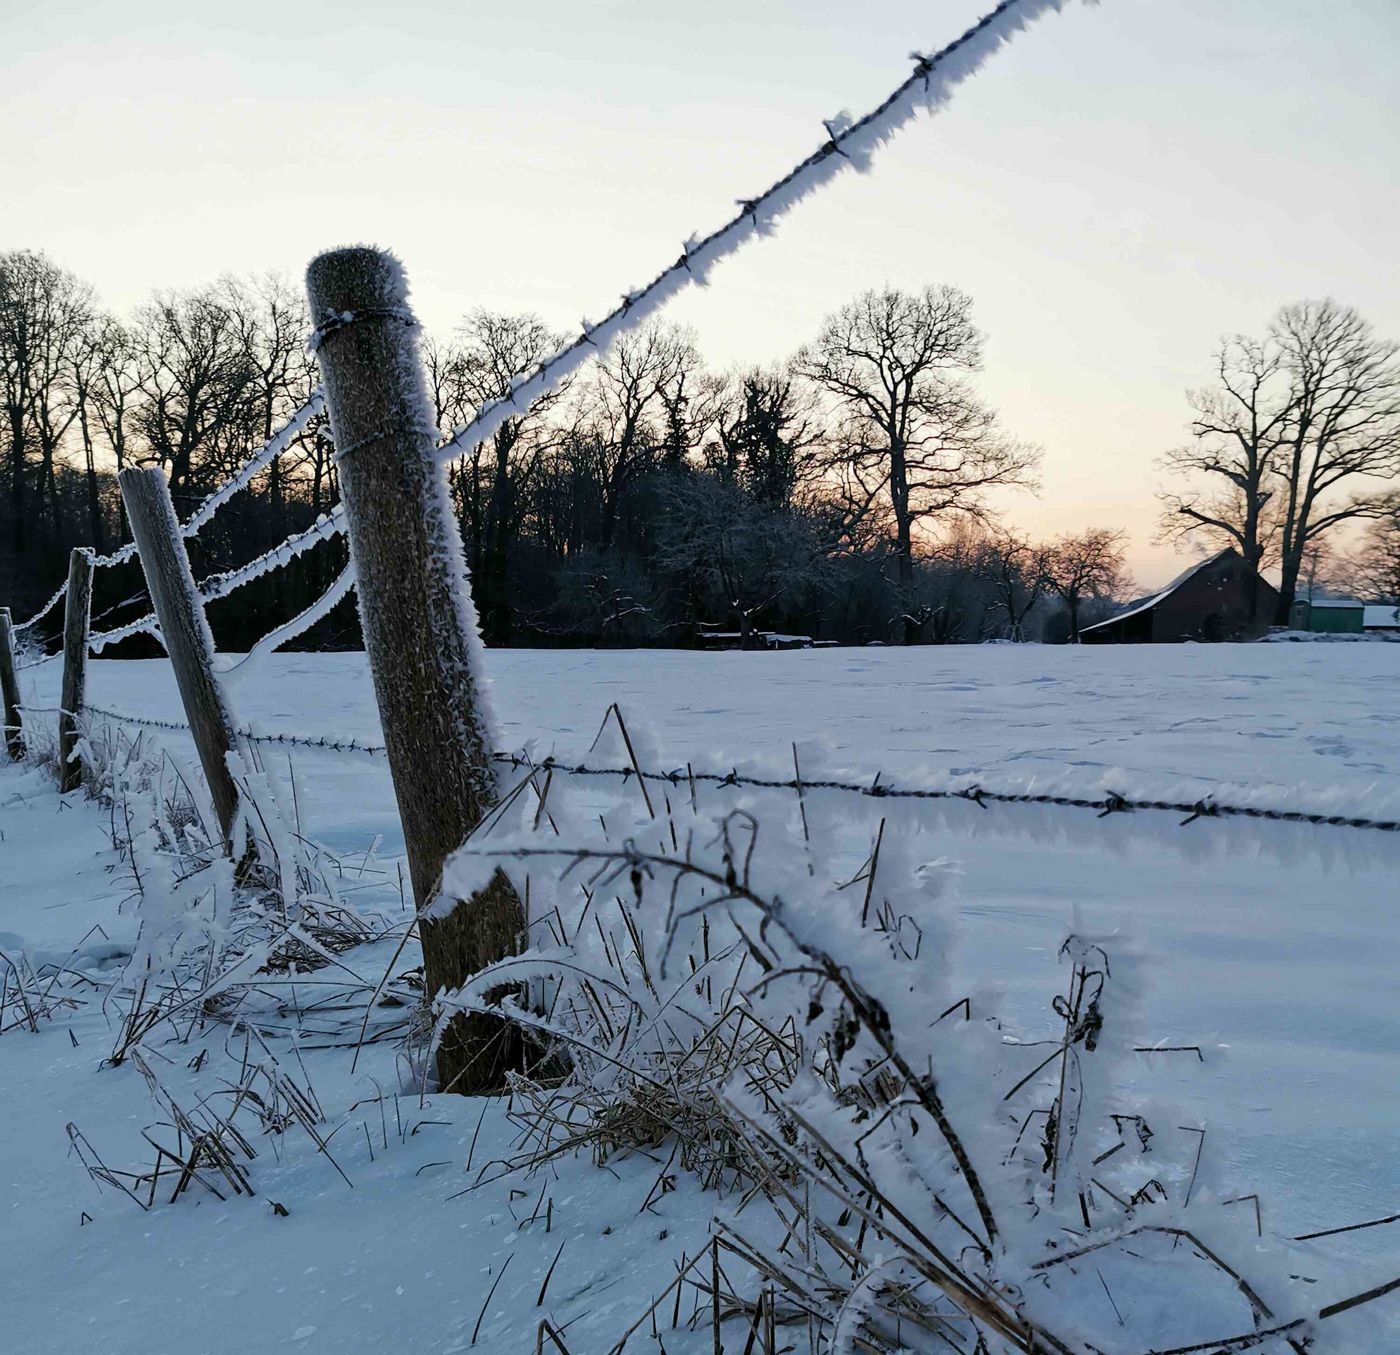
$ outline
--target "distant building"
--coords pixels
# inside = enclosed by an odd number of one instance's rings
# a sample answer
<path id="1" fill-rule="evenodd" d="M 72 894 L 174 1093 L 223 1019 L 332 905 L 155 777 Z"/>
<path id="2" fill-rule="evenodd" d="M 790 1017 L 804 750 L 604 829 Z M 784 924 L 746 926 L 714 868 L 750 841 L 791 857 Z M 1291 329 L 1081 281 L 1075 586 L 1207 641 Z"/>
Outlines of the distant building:
<path id="1" fill-rule="evenodd" d="M 1291 629 L 1320 633 L 1361 634 L 1365 631 L 1365 605 L 1359 601 L 1347 599 L 1313 598 L 1315 599 L 1296 599 L 1290 612 L 1289 623 Z"/>
<path id="2" fill-rule="evenodd" d="M 1256 572 L 1248 568 L 1237 551 L 1228 548 L 1205 560 L 1195 563 L 1160 591 L 1136 600 L 1113 617 L 1082 630 L 1083 643 L 1166 643 L 1190 641 L 1236 641 L 1257 639 L 1267 631 L 1279 606 L 1279 593 Z"/>
<path id="3" fill-rule="evenodd" d="M 1296 600 L 1290 614 L 1290 629 L 1318 633 L 1351 634 L 1400 632 L 1400 609 L 1386 604 L 1367 604 L 1351 599 L 1320 598 L 1308 600 Z"/>
<path id="4" fill-rule="evenodd" d="M 1400 632 L 1400 608 L 1384 604 L 1367 604 L 1364 609 L 1364 628 L 1367 633 Z"/>

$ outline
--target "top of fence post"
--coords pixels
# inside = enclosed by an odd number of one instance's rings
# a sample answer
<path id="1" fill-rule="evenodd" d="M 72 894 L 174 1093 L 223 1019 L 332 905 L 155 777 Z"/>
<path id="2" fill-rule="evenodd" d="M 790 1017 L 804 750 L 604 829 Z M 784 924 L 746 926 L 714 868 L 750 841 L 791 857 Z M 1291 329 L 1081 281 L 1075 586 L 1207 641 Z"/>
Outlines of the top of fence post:
<path id="1" fill-rule="evenodd" d="M 393 257 L 378 250 L 358 247 L 323 253 L 308 267 L 308 292 L 337 460 L 365 643 L 396 793 L 416 902 L 422 911 L 438 894 L 444 863 L 498 799 L 487 697 L 461 541 L 444 471 L 435 460 L 437 433 L 419 359 L 403 269 Z M 421 919 L 426 993 L 457 988 L 479 969 L 516 949 L 523 924 L 523 910 L 503 875 L 465 904 Z M 446 1031 L 437 1051 L 440 1085 L 470 1092 L 497 1087 L 516 1053 L 499 1022 L 459 1018 Z"/>

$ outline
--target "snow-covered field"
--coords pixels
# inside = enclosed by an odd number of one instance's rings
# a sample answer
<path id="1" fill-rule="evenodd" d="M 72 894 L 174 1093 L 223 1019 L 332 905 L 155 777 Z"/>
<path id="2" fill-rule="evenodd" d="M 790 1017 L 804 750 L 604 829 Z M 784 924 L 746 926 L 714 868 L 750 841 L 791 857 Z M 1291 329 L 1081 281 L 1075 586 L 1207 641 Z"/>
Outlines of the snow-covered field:
<path id="1" fill-rule="evenodd" d="M 0 1040 L 0 1348 L 40 1352 L 369 1351 L 406 1341 L 422 1352 L 466 1350 L 490 1286 L 477 1348 L 534 1350 L 536 1295 L 561 1241 L 565 1247 L 539 1315 L 569 1323 L 574 1354 L 606 1348 L 671 1277 L 673 1260 L 701 1237 L 712 1203 L 685 1183 L 636 1222 L 656 1174 L 635 1163 L 610 1176 L 581 1163 L 561 1167 L 548 1234 L 505 1182 L 456 1199 L 476 1121 L 441 1100 L 403 1102 L 419 1133 L 347 1107 L 395 1079 L 392 1050 L 379 1050 L 351 1076 L 345 1050 L 308 1051 L 307 1069 L 332 1123 L 349 1125 L 334 1142 L 351 1189 L 309 1143 L 289 1141 L 253 1164 L 257 1198 L 222 1204 L 205 1196 L 149 1213 L 94 1186 L 68 1152 L 68 1122 L 113 1158 L 135 1161 L 151 1104 L 134 1069 L 97 1067 L 112 1040 L 102 1011 L 89 1007 L 40 1031 Z M 1400 1212 L 1400 833 L 1164 816 L 938 802 L 900 809 L 924 822 L 929 855 L 958 863 L 956 969 L 971 990 L 999 989 L 1001 1011 L 1031 1032 L 1048 1028 L 1060 940 L 1082 921 L 1121 934 L 1149 979 L 1143 1021 L 1162 1044 L 1202 1046 L 1206 1058 L 1144 1056 L 1141 1077 L 1207 1129 L 1212 1172 L 1260 1195 L 1268 1225 L 1289 1236 Z M 841 768 L 889 782 L 954 783 L 1223 801 L 1400 818 L 1400 645 L 1220 646 L 1097 648 L 1010 647 L 730 654 L 565 651 L 489 653 L 503 745 L 574 757 L 586 752 L 610 703 L 617 702 L 656 766 L 790 768 L 797 741 L 805 777 Z M 131 891 L 108 846 L 106 816 L 90 803 L 60 802 L 35 770 L 0 767 L 0 950 L 62 959 L 97 926 L 121 938 L 120 900 Z M 261 732 L 380 739 L 363 655 L 277 655 L 234 691 L 238 717 Z M 383 760 L 295 749 L 300 811 L 307 833 L 352 863 L 378 837 L 377 863 L 391 879 L 402 842 Z M 143 717 L 181 718 L 167 664 L 96 662 L 89 702 Z M 828 793 L 832 830 L 866 844 L 888 802 Z M 1336 1238 L 1337 1251 L 1371 1267 L 1400 1244 L 1400 1225 Z M 472 1171 L 504 1150 L 507 1129 L 495 1113 L 483 1121 Z M 57 664 L 24 674 L 33 705 L 56 704 Z M 619 788 L 586 789 L 602 803 Z"/>

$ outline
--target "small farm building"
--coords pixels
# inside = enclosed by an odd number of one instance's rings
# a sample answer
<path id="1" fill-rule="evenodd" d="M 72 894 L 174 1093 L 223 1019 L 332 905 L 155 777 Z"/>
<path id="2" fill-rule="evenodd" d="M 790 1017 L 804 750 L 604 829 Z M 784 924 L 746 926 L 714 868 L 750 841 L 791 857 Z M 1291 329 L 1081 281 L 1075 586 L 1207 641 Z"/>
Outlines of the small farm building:
<path id="1" fill-rule="evenodd" d="M 1273 621 L 1280 600 L 1276 590 L 1246 564 L 1235 550 L 1228 548 L 1205 560 L 1195 563 L 1160 591 L 1132 602 L 1117 615 L 1081 631 L 1083 643 L 1165 643 L 1189 641 L 1235 641 L 1256 639 L 1265 633 Z"/>
<path id="2" fill-rule="evenodd" d="M 1400 632 L 1400 608 L 1385 604 L 1364 604 L 1360 601 L 1344 599 L 1298 599 L 1290 612 L 1290 628 L 1318 633 L 1351 634 Z"/>
<path id="3" fill-rule="evenodd" d="M 1321 633 L 1362 634 L 1365 628 L 1365 605 L 1359 601 L 1344 599 L 1317 598 L 1294 600 L 1289 619 L 1291 629 Z"/>

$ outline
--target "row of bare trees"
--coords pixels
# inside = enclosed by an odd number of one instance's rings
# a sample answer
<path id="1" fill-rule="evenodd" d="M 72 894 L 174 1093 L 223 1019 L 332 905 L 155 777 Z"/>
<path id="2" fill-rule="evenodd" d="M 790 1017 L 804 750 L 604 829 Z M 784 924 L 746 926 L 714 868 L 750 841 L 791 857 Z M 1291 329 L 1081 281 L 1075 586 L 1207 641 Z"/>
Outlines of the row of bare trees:
<path id="1" fill-rule="evenodd" d="M 5 415 L 3 461 L 0 465 L 0 586 L 17 607 L 40 600 L 64 575 L 69 548 L 86 543 L 105 553 L 128 538 L 114 476 L 125 466 L 139 461 L 164 466 L 178 510 L 188 512 L 304 401 L 316 383 L 314 365 L 305 347 L 306 319 L 300 294 L 280 279 L 224 280 L 204 289 L 155 294 L 125 320 L 103 311 L 89 286 L 39 253 L 16 251 L 0 255 L 0 391 Z M 199 541 L 202 567 L 219 569 L 255 555 L 335 503 L 336 489 L 329 440 L 315 427 L 269 469 L 253 497 L 237 501 Z M 249 613 L 295 602 L 323 580 L 328 561 L 315 561 L 258 589 L 238 606 Z M 105 586 L 107 607 L 140 590 L 139 571 L 125 570 Z"/>
<path id="2" fill-rule="evenodd" d="M 1340 563 L 1339 541 L 1348 524 L 1373 523 L 1365 550 L 1371 566 L 1336 572 L 1378 602 L 1394 597 L 1396 588 L 1375 576 L 1374 564 L 1400 511 L 1400 344 L 1380 338 L 1354 309 L 1326 300 L 1301 302 L 1281 309 L 1260 339 L 1239 335 L 1224 340 L 1215 354 L 1215 382 L 1190 394 L 1195 415 L 1190 444 L 1170 452 L 1163 461 L 1180 486 L 1163 494 L 1163 534 L 1170 539 L 1201 537 L 1236 548 L 1255 569 L 1277 569 L 1280 581 L 1279 624 L 1286 624 L 1294 598 L 1328 554 Z"/>
<path id="3" fill-rule="evenodd" d="M 965 294 L 948 286 L 871 292 L 840 309 L 790 362 L 726 375 L 707 370 L 688 331 L 660 324 L 642 330 L 449 467 L 484 632 L 491 644 L 686 643 L 713 629 L 752 645 L 760 627 L 847 641 L 941 642 L 1076 636 L 1083 613 L 1122 593 L 1121 542 L 1104 532 L 1037 548 L 998 531 L 991 496 L 1000 489 L 1034 489 L 1039 449 L 1006 433 L 973 385 L 984 345 Z M 157 463 L 167 471 L 177 509 L 186 513 L 302 405 L 317 381 L 301 292 L 278 279 L 224 280 L 202 290 L 156 294 L 124 321 L 103 312 L 88 286 L 38 253 L 0 254 L 0 356 L 8 438 L 0 474 L 0 588 L 19 608 L 40 602 L 62 576 L 69 547 L 86 542 L 105 552 L 126 538 L 114 474 L 128 463 Z M 259 553 L 337 502 L 335 463 L 324 422 L 317 420 L 195 542 L 197 571 L 226 568 Z M 460 424 L 560 341 L 539 318 L 476 311 L 449 336 L 424 338 L 423 353 L 439 425 Z M 221 643 L 237 648 L 315 596 L 341 562 L 330 545 L 214 608 Z M 144 606 L 136 571 L 100 573 L 97 611 Z M 1099 541 L 1118 551 L 1116 568 L 1055 568 Z M 356 642 L 354 609 L 345 606 L 318 632 L 318 642 Z"/>

